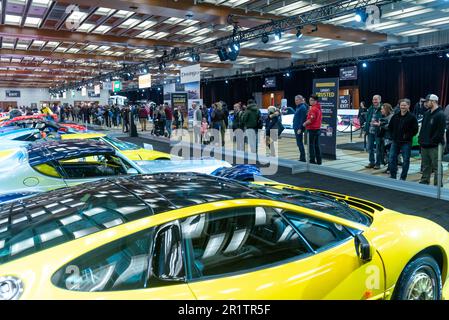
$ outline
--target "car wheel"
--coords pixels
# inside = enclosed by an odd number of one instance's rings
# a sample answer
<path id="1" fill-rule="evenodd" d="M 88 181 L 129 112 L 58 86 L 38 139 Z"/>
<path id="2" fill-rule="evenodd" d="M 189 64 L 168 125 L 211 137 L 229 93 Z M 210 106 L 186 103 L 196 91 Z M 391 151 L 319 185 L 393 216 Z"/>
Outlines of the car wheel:
<path id="1" fill-rule="evenodd" d="M 398 300 L 440 300 L 442 297 L 442 280 L 440 268 L 434 258 L 428 255 L 422 255 L 408 263 L 402 272 L 393 295 L 393 299 Z"/>

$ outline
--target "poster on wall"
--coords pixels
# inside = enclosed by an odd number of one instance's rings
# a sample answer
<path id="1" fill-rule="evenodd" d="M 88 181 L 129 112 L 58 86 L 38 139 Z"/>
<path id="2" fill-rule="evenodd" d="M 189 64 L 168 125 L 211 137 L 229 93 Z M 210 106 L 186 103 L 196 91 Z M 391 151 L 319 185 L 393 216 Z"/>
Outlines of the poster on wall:
<path id="1" fill-rule="evenodd" d="M 21 94 L 20 90 L 6 90 L 6 97 L 21 97 Z"/>
<path id="2" fill-rule="evenodd" d="M 186 129 L 188 125 L 188 121 L 186 121 L 187 118 L 188 120 L 188 97 L 187 93 L 172 93 L 171 96 L 171 103 L 173 110 L 176 108 L 181 111 L 183 115 L 185 120 L 184 122 L 184 126 Z"/>
<path id="3" fill-rule="evenodd" d="M 325 78 L 321 79 L 313 79 L 313 93 L 318 96 L 322 112 L 322 121 L 321 130 L 320 145 L 323 157 L 329 158 L 335 160 L 336 158 L 336 140 L 337 118 L 337 112 L 339 100 L 339 78 Z"/>
<path id="4" fill-rule="evenodd" d="M 201 71 L 200 64 L 190 66 L 186 67 L 180 69 L 180 83 L 183 84 L 193 82 L 200 82 L 200 73 Z"/>

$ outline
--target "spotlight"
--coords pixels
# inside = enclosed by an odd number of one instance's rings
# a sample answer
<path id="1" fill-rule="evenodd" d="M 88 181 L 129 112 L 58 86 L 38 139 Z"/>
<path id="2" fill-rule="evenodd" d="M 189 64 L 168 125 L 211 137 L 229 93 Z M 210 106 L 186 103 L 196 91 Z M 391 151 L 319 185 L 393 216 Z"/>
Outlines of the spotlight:
<path id="1" fill-rule="evenodd" d="M 228 84 L 229 83 L 228 80 L 225 80 L 225 83 Z"/>
<path id="2" fill-rule="evenodd" d="M 325 66 L 323 69 L 324 72 L 327 72 L 327 70 Z"/>
<path id="3" fill-rule="evenodd" d="M 194 62 L 199 62 L 200 60 L 200 55 L 196 53 L 192 53 L 190 57 L 191 61 Z"/>
<path id="4" fill-rule="evenodd" d="M 290 77 L 290 73 L 288 72 L 287 71 L 284 75 L 284 77 Z"/>
<path id="5" fill-rule="evenodd" d="M 217 52 L 217 54 L 222 62 L 228 60 L 228 58 L 229 58 L 227 53 L 225 49 L 224 48 L 220 48 Z"/>
<path id="6" fill-rule="evenodd" d="M 368 15 L 366 12 L 366 10 L 362 8 L 358 8 L 360 9 L 357 9 L 355 14 L 354 19 L 357 22 L 361 22 L 365 23 L 367 21 Z"/>
<path id="7" fill-rule="evenodd" d="M 279 30 L 275 32 L 275 40 L 278 41 L 280 40 L 282 36 L 282 32 Z"/>
<path id="8" fill-rule="evenodd" d="M 240 48 L 240 44 L 237 42 L 233 42 L 229 45 L 229 49 L 228 56 L 229 60 L 234 61 L 236 61 L 237 57 L 238 57 Z"/>
<path id="9" fill-rule="evenodd" d="M 302 26 L 299 26 L 297 29 L 296 37 L 299 39 L 302 38 L 303 34 L 302 33 Z"/>
<path id="10" fill-rule="evenodd" d="M 367 64 L 365 61 L 362 65 L 363 68 L 367 68 Z"/>
<path id="11" fill-rule="evenodd" d="M 446 58 L 449 58 L 449 52 L 446 53 Z"/>
<path id="12" fill-rule="evenodd" d="M 267 33 L 264 33 L 261 38 L 262 43 L 266 44 L 267 42 L 268 44 L 269 38 L 269 37 Z"/>

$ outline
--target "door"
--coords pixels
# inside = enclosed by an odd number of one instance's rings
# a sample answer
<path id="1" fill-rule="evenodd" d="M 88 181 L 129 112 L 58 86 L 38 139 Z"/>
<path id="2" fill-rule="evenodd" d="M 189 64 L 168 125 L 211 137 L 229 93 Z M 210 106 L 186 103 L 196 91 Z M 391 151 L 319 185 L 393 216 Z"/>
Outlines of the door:
<path id="1" fill-rule="evenodd" d="M 51 284 L 46 292 L 48 298 L 61 299 L 146 299 L 174 299 L 189 300 L 195 298 L 185 282 L 184 267 L 181 248 L 181 240 L 178 227 L 172 223 L 158 227 L 154 227 L 126 236 L 90 251 L 74 259 L 60 268 L 51 278 Z"/>
<path id="2" fill-rule="evenodd" d="M 224 210 L 191 217 L 180 221 L 187 254 L 187 278 L 192 291 L 198 299 L 362 299 L 384 294 L 384 280 L 382 263 L 377 255 L 368 263 L 361 262 L 356 253 L 353 236 L 345 227 L 324 220 L 312 219 L 300 213 L 265 207 L 248 207 Z"/>
<path id="3" fill-rule="evenodd" d="M 90 156 L 86 156 L 63 160 L 58 161 L 59 166 L 64 177 L 65 183 L 69 186 L 77 185 L 77 184 L 89 182 L 104 178 L 121 176 L 128 174 L 128 168 L 121 158 L 112 154 L 93 154 Z"/>

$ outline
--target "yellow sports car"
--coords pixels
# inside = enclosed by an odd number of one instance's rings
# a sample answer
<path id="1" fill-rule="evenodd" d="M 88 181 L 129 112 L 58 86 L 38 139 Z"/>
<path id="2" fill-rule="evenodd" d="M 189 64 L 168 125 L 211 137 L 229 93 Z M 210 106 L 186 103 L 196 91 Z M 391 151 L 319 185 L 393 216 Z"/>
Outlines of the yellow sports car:
<path id="1" fill-rule="evenodd" d="M 0 207 L 0 298 L 7 299 L 389 299 L 439 299 L 448 297 L 448 266 L 449 236 L 444 229 L 425 219 L 397 213 L 365 200 L 319 191 L 272 183 L 248 185 L 231 180 L 192 173 L 166 173 L 109 179 L 58 190 Z"/>
<path id="2" fill-rule="evenodd" d="M 71 134 L 61 135 L 61 140 L 72 139 L 85 139 L 100 140 L 118 150 L 122 153 L 129 159 L 134 161 L 159 160 L 170 160 L 171 156 L 170 154 L 157 151 L 153 150 L 144 149 L 135 144 L 117 139 L 106 135 L 101 133 L 81 133 L 77 134 Z"/>

